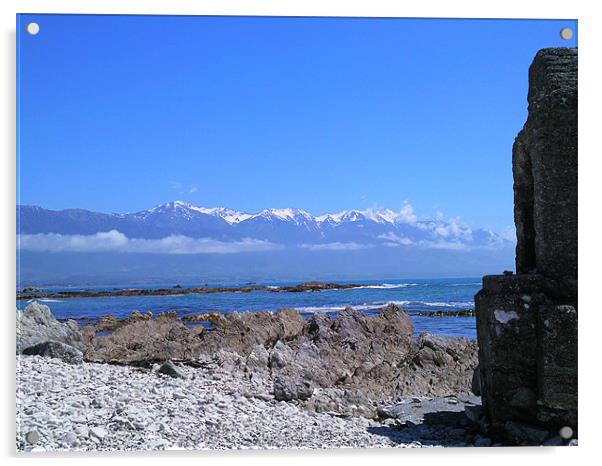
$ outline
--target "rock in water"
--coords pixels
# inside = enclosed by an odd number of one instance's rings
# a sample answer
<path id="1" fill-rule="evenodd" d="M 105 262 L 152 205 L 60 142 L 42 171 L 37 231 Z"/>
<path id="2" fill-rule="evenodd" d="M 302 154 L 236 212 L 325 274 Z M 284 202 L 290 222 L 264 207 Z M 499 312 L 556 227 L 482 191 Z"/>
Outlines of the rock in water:
<path id="1" fill-rule="evenodd" d="M 32 346 L 24 349 L 22 354 L 29 355 L 37 355 L 45 357 L 56 358 L 60 359 L 65 362 L 71 364 L 83 364 L 83 353 L 78 349 L 64 343 L 52 341 L 49 341 Z"/>
<path id="2" fill-rule="evenodd" d="M 17 310 L 16 325 L 16 354 L 22 353 L 24 349 L 42 343 L 50 341 L 64 343 L 81 351 L 84 349 L 84 345 L 82 335 L 77 326 L 74 322 L 61 323 L 56 320 L 47 306 L 35 301 L 27 305 L 24 311 Z"/>
<path id="3" fill-rule="evenodd" d="M 174 378 L 185 378 L 185 375 L 175 366 L 171 360 L 167 361 L 161 365 L 157 372 L 167 375 Z"/>

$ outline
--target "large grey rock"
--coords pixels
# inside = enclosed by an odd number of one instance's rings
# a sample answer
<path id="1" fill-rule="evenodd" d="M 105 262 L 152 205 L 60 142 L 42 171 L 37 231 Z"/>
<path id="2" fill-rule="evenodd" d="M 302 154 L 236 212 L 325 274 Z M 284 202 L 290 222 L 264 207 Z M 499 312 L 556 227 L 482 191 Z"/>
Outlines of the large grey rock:
<path id="1" fill-rule="evenodd" d="M 388 397 L 404 395 L 439 396 L 469 394 L 472 374 L 477 362 L 477 342 L 466 339 L 438 336 L 424 333 L 414 340 L 412 322 L 402 308 L 391 304 L 375 316 L 367 316 L 359 311 L 349 308 L 339 312 L 335 319 L 320 313 L 312 314 L 300 335 L 285 342 L 279 340 L 271 350 L 269 363 L 273 376 L 296 377 L 310 381 L 318 389 L 306 406 L 317 411 L 330 411 L 348 415 L 376 415 L 375 404 L 368 400 L 383 400 Z"/>
<path id="2" fill-rule="evenodd" d="M 539 50 L 529 70 L 528 118 L 514 145 L 513 154 L 513 167 L 515 195 L 515 220 L 517 231 L 517 273 L 528 273 L 534 270 L 546 276 L 560 278 L 577 277 L 577 73 L 577 49 L 558 48 Z"/>
<path id="3" fill-rule="evenodd" d="M 77 325 L 73 322 L 61 323 L 55 319 L 48 306 L 39 303 L 35 301 L 27 305 L 24 311 L 17 310 L 16 317 L 16 353 L 19 354 L 26 348 L 34 346 L 38 344 L 50 341 L 64 343 L 81 351 L 85 348 L 82 336 Z"/>
<path id="4" fill-rule="evenodd" d="M 292 349 L 285 344 L 279 340 L 272 349 L 272 350 L 269 356 L 269 364 L 271 368 L 276 369 L 281 369 L 286 366 L 293 362 L 293 353 Z"/>
<path id="5" fill-rule="evenodd" d="M 260 371 L 267 370 L 269 363 L 270 355 L 267 349 L 262 345 L 256 344 L 251 350 L 251 351 L 245 360 L 245 364 L 248 370 L 255 371 Z"/>
<path id="6" fill-rule="evenodd" d="M 456 338 L 423 333 L 414 341 L 412 353 L 413 357 L 410 371 L 405 367 L 401 372 L 398 391 L 406 395 L 432 396 L 467 395 L 471 394 L 471 384 L 474 371 L 478 361 L 476 341 L 463 338 Z"/>
<path id="7" fill-rule="evenodd" d="M 276 313 L 266 312 L 235 312 L 220 316 L 212 321 L 214 327 L 212 331 L 204 333 L 201 337 L 201 351 L 207 354 L 212 354 L 221 349 L 236 353 L 242 356 L 247 356 L 258 344 L 270 349 L 280 340 L 285 342 L 296 337 L 302 332 L 305 325 L 305 321 L 298 312 L 292 309 L 280 309 Z"/>
<path id="8" fill-rule="evenodd" d="M 308 380 L 295 375 L 287 375 L 283 374 L 275 377 L 273 388 L 275 399 L 284 401 L 301 400 L 309 399 L 312 395 L 314 390 L 313 384 Z"/>
<path id="9" fill-rule="evenodd" d="M 439 396 L 469 394 L 472 374 L 477 362 L 477 346 L 475 341 L 459 338 L 437 336 L 424 333 L 414 340 L 412 322 L 402 308 L 391 304 L 374 317 L 350 308 L 340 311 L 334 319 L 320 312 L 312 315 L 296 335 L 289 334 L 288 338 L 280 339 L 269 349 L 270 341 L 263 341 L 269 353 L 267 363 L 261 345 L 256 344 L 249 350 L 247 345 L 240 346 L 241 339 L 248 339 L 247 335 L 261 335 L 261 326 L 266 322 L 266 317 L 254 318 L 245 315 L 245 336 L 237 336 L 241 316 L 224 322 L 234 322 L 233 328 L 221 330 L 226 347 L 237 347 L 248 355 L 239 360 L 240 368 L 255 375 L 263 374 L 263 367 L 269 369 L 271 378 L 276 379 L 283 398 L 298 397 L 295 393 L 298 380 L 306 381 L 318 390 L 307 405 L 309 409 L 353 415 L 375 415 L 375 406 L 369 400 L 382 400 L 392 396 L 406 395 Z M 297 319 L 289 315 L 286 320 L 293 322 Z M 293 385 L 289 390 L 284 382 Z M 268 327 L 273 326 L 273 321 L 268 321 Z"/>
<path id="10" fill-rule="evenodd" d="M 541 443 L 545 428 L 538 432 L 537 423 L 551 429 L 566 425 L 576 428 L 577 414 L 577 49 L 542 49 L 538 52 L 529 70 L 528 118 L 513 147 L 514 201 L 517 236 L 516 265 L 517 275 L 484 276 L 482 289 L 475 297 L 479 349 L 480 385 L 485 412 L 494 423 L 504 425 L 511 442 L 528 444 Z"/>
<path id="11" fill-rule="evenodd" d="M 65 362 L 71 364 L 79 364 L 83 363 L 83 353 L 78 349 L 64 343 L 52 341 L 48 341 L 24 349 L 22 354 L 29 355 L 37 355 L 45 357 L 56 358 L 60 359 Z"/>
<path id="12" fill-rule="evenodd" d="M 368 317 L 359 311 L 349 308 L 338 313 L 335 320 L 321 313 L 314 314 L 307 322 L 302 334 L 297 338 L 286 343 L 291 352 L 281 347 L 279 350 L 288 362 L 283 370 L 289 373 L 295 373 L 313 381 L 315 385 L 324 388 L 345 385 L 353 387 L 361 387 L 369 393 L 378 391 L 382 393 L 394 391 L 399 383 L 399 376 L 406 368 L 402 363 L 411 358 L 413 326 L 407 314 L 399 307 L 389 306 L 376 316 Z M 275 365 L 272 370 L 279 370 Z"/>
<path id="13" fill-rule="evenodd" d="M 475 297 L 479 348 L 480 388 L 484 408 L 491 419 L 497 421 L 516 421 L 560 427 L 564 425 L 576 427 L 577 419 L 577 312 L 573 306 L 556 304 L 559 295 L 551 296 L 550 287 L 556 282 L 537 274 L 485 276 L 483 287 Z"/>

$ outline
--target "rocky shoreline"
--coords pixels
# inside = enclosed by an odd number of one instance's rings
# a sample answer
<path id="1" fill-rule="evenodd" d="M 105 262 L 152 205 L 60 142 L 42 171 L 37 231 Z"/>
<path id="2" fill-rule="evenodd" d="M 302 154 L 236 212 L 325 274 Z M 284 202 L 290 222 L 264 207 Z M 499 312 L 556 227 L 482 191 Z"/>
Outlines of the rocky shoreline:
<path id="1" fill-rule="evenodd" d="M 240 287 L 212 287 L 208 286 L 184 288 L 177 284 L 170 288 L 147 289 L 129 288 L 106 290 L 65 290 L 53 292 L 46 292 L 42 289 L 31 287 L 24 288 L 21 292 L 17 292 L 16 300 L 49 299 L 88 298 L 130 296 L 152 296 L 198 294 L 206 294 L 228 292 L 248 293 L 255 291 L 278 292 L 313 292 L 327 290 L 341 290 L 364 287 L 360 284 L 347 284 L 312 282 L 308 282 L 289 286 L 267 286 L 251 284 Z"/>
<path id="2" fill-rule="evenodd" d="M 477 360 L 476 341 L 425 334 L 413 338 L 413 324 L 404 310 L 391 304 L 376 316 L 367 316 L 353 309 L 344 309 L 334 318 L 318 313 L 305 321 L 296 310 L 283 309 L 275 313 L 236 313 L 215 316 L 210 330 L 202 326 L 188 327 L 172 312 L 153 317 L 140 314 L 118 322 L 101 321 L 80 329 L 74 321 L 58 322 L 47 307 L 34 301 L 23 311 L 17 311 L 17 450 L 100 450 L 290 448 L 461 446 L 492 446 L 504 441 L 489 434 L 480 410 L 480 398 L 471 392 L 475 387 L 473 375 Z M 518 438 L 514 444 L 555 441 L 549 432 L 528 432 L 531 438 Z"/>
<path id="3" fill-rule="evenodd" d="M 142 312 L 138 310 L 134 310 L 129 316 L 120 319 L 113 314 L 109 314 L 103 315 L 97 318 L 88 317 L 84 317 L 69 319 L 56 319 L 60 322 L 66 322 L 73 321 L 82 327 L 92 326 L 97 332 L 111 332 L 132 322 L 144 320 L 151 320 L 154 316 L 151 311 Z M 178 316 L 176 311 L 168 311 L 165 315 L 171 315 L 175 314 L 185 325 L 190 326 L 202 324 L 207 327 L 212 327 L 214 322 L 220 319 L 223 314 L 216 312 L 206 312 L 197 314 Z M 411 311 L 406 313 L 410 316 L 418 317 L 444 318 L 465 317 L 475 317 L 473 308 L 465 310 L 451 311 Z M 301 315 L 308 317 L 306 313 Z M 383 310 L 386 306 L 387 305 L 383 305 Z"/>

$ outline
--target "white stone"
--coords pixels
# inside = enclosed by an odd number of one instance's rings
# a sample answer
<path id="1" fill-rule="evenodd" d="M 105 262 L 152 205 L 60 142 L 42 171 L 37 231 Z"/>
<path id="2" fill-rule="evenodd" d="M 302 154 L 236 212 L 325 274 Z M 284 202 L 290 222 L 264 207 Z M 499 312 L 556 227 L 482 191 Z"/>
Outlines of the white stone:
<path id="1" fill-rule="evenodd" d="M 107 430 L 103 428 L 99 427 L 93 427 L 91 428 L 90 429 L 90 434 L 99 439 L 99 440 L 103 440 L 106 436 L 107 434 Z"/>
<path id="2" fill-rule="evenodd" d="M 505 324 L 512 320 L 514 320 L 519 319 L 519 318 L 518 314 L 514 311 L 513 310 L 509 311 L 502 310 L 497 308 L 494 312 L 495 319 L 500 323 Z"/>

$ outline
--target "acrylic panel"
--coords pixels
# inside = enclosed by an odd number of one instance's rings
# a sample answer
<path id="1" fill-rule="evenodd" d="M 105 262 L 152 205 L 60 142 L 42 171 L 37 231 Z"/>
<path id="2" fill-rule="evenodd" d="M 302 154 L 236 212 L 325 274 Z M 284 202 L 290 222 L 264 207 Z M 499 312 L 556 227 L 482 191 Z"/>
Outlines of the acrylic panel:
<path id="1" fill-rule="evenodd" d="M 27 14 L 17 16 L 17 121 L 16 448 L 20 451 L 421 447 L 444 446 L 577 445 L 577 20 L 152 16 Z"/>

